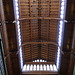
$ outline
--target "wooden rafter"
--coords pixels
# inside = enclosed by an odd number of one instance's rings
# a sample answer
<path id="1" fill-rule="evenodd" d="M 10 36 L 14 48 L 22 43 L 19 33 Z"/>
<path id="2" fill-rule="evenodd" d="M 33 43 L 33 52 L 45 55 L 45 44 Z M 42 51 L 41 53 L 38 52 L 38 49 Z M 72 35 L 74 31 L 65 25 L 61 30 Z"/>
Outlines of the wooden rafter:
<path id="1" fill-rule="evenodd" d="M 30 20 L 41 19 L 53 20 L 65 20 L 63 19 L 58 18 L 46 17 L 27 17 L 18 19 L 19 21 L 24 20 Z"/>
<path id="2" fill-rule="evenodd" d="M 59 45 L 53 42 L 26 42 L 21 45 L 23 46 L 29 44 L 52 44 L 57 46 Z"/>

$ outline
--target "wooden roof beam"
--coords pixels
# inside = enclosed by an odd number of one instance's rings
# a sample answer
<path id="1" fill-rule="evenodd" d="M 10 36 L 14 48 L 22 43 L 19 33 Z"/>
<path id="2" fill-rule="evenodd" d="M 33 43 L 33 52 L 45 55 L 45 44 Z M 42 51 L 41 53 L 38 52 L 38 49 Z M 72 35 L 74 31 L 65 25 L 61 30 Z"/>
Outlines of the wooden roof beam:
<path id="1" fill-rule="evenodd" d="M 53 62 L 25 62 L 25 64 L 56 64 Z"/>
<path id="2" fill-rule="evenodd" d="M 51 20 L 49 19 L 54 20 L 65 20 L 63 19 L 58 18 L 46 17 L 26 17 L 24 18 L 16 19 L 19 20 L 19 21 L 28 19 L 29 20 L 30 19 L 32 20 L 35 19 L 33 20 L 38 19 L 47 19 Z"/>
<path id="3" fill-rule="evenodd" d="M 58 46 L 58 44 L 54 42 L 26 42 L 21 45 L 23 46 L 29 44 L 52 44 Z"/>

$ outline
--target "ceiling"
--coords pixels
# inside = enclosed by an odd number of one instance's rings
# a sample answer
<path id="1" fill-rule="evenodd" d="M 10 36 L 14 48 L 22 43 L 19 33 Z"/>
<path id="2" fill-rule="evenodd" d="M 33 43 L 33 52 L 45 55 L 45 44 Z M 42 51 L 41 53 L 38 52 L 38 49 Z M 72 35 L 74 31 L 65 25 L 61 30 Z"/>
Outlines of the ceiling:
<path id="1" fill-rule="evenodd" d="M 53 44 L 57 44 L 58 34 L 58 20 L 54 20 L 48 18 L 50 17 L 59 18 L 59 14 L 58 13 L 60 9 L 59 6 L 60 8 L 59 4 L 59 0 L 56 0 L 55 4 L 53 7 L 53 0 L 52 2 L 48 0 L 47 1 L 43 3 L 43 0 L 42 0 L 39 2 L 36 0 L 35 1 L 31 0 L 31 4 L 30 5 L 28 1 L 20 0 L 19 4 L 20 8 L 20 19 L 19 19 L 21 27 L 22 44 L 23 52 L 23 59 L 25 64 L 26 60 L 28 63 L 28 61 L 32 61 L 36 59 L 42 59 L 46 60 L 50 62 L 54 62 L 55 64 L 56 58 L 57 46 Z M 16 31 L 15 24 L 11 22 L 15 21 L 14 20 L 14 11 L 12 2 L 14 1 L 10 0 L 12 1 L 8 0 L 4 0 L 6 1 L 3 1 L 4 6 L 5 20 L 9 22 L 7 24 L 6 22 L 7 33 L 8 37 L 7 35 L 8 41 L 9 49 L 3 48 L 5 49 L 5 53 L 6 57 L 8 54 L 7 60 L 6 58 L 8 73 L 10 75 L 19 75 L 20 73 L 19 59 L 17 54 L 16 54 L 18 51 L 16 36 Z M 71 75 L 72 73 L 73 68 L 71 64 L 73 63 L 74 62 L 69 60 L 74 57 L 71 56 L 71 49 L 73 34 L 73 29 L 74 23 L 72 23 L 75 19 L 74 11 L 75 13 L 75 11 L 73 7 L 74 7 L 74 0 L 69 0 L 67 3 L 67 8 L 66 19 L 70 21 L 72 21 L 70 22 L 65 24 L 64 41 L 63 47 L 64 55 L 62 55 L 61 66 L 61 74 L 64 75 Z M 47 18 L 48 19 L 43 19 L 43 17 Z M 50 5 L 48 4 L 49 2 L 51 3 Z M 35 7 L 32 6 L 35 5 Z M 56 5 L 56 8 L 54 7 Z M 39 7 L 40 9 L 37 8 Z M 45 42 L 46 44 L 43 43 Z M 44 4 L 44 8 L 43 6 Z M 71 6 L 72 4 L 72 8 Z M 11 34 L 12 32 L 12 36 Z M 9 54 L 10 52 L 10 56 Z M 27 10 L 24 10 L 25 9 Z M 9 11 L 10 10 L 12 11 Z M 48 13 L 45 13 L 46 12 Z M 56 15 L 53 15 L 54 14 Z M 51 42 L 53 43 L 50 43 Z M 70 66 L 71 65 L 71 68 Z"/>

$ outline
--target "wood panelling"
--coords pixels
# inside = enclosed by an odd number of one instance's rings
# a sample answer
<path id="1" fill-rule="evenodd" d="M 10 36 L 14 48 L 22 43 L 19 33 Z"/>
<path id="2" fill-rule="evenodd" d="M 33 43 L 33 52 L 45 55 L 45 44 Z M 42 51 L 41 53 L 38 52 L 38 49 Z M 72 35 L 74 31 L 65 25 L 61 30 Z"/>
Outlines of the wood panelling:
<path id="1" fill-rule="evenodd" d="M 23 60 L 24 60 L 24 63 L 28 61 L 32 61 L 39 58 L 39 59 L 43 59 L 51 62 L 55 62 L 56 61 L 56 52 L 57 52 L 57 46 L 51 45 L 50 44 L 49 45 L 46 45 L 46 44 L 45 45 L 40 45 L 41 48 L 41 51 L 40 52 L 38 47 L 39 45 L 36 45 L 34 44 L 34 45 L 26 45 L 23 47 Z M 39 57 L 40 57 L 40 58 Z"/>
<path id="2" fill-rule="evenodd" d="M 17 46 L 16 40 L 15 27 L 15 25 L 11 23 L 7 24 L 7 29 L 8 37 L 9 41 L 8 39 L 10 50 L 11 51 L 17 51 L 17 47 L 16 44 Z M 12 32 L 12 36 L 11 34 Z"/>
<path id="3" fill-rule="evenodd" d="M 14 17 L 14 13 L 12 12 L 14 12 L 12 8 L 13 8 L 13 0 L 3 0 L 4 9 L 5 19 L 6 20 L 12 21 L 11 20 L 13 21 Z"/>
<path id="4" fill-rule="evenodd" d="M 59 10 L 60 12 L 60 1 L 58 0 L 52 1 L 54 0 L 30 0 L 32 1 L 26 0 L 27 1 L 23 0 L 21 0 L 19 1 L 20 13 L 20 18 L 29 17 L 30 17 L 31 14 L 31 17 L 38 17 L 39 14 L 39 17 L 53 17 L 51 18 L 55 17 L 53 18 L 58 17 L 59 17 L 59 12 L 60 14 Z M 30 10 L 29 11 L 29 9 L 30 9 Z"/>
<path id="5" fill-rule="evenodd" d="M 53 44 L 49 44 L 44 42 L 54 42 L 56 45 L 58 41 L 59 21 L 57 20 L 61 18 L 59 18 L 60 13 L 59 15 L 60 11 L 60 1 L 58 0 L 19 0 L 19 11 L 20 15 L 18 16 L 20 16 L 19 21 L 20 19 L 20 27 L 21 31 L 22 43 L 23 59 L 24 60 L 23 63 L 30 61 L 33 61 L 35 59 L 42 59 L 52 62 L 54 62 L 55 64 L 56 60 L 57 50 L 57 46 Z M 44 43 L 42 43 L 43 41 Z M 34 43 L 31 43 L 32 42 Z"/>

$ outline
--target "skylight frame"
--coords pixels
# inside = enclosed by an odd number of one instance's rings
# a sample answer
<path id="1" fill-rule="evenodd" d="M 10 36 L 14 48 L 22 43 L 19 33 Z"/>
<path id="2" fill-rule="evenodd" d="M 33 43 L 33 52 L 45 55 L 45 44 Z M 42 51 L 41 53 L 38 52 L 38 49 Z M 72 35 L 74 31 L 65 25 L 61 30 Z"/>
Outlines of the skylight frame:
<path id="1" fill-rule="evenodd" d="M 67 0 L 61 0 L 61 4 L 60 13 L 60 18 L 61 20 L 59 22 L 59 29 L 58 42 L 58 46 L 59 44 L 58 48 L 57 55 L 56 65 L 58 70 L 59 70 L 60 60 L 61 52 L 60 51 L 60 47 L 61 49 L 63 39 L 61 38 L 63 38 L 62 34 L 63 34 L 64 23 L 65 15 L 66 9 L 65 11 L 66 7 L 66 4 Z M 23 70 L 23 57 L 22 54 L 23 56 L 22 51 L 21 43 L 22 45 L 21 40 L 21 34 L 20 25 L 20 21 L 18 21 L 18 20 L 20 16 L 19 15 L 19 8 L 18 4 L 19 0 L 13 0 L 14 4 L 15 15 L 16 25 L 16 30 L 17 34 L 18 38 L 17 36 L 18 40 L 17 38 L 18 44 L 18 46 L 20 58 L 20 65 L 22 72 Z"/>

